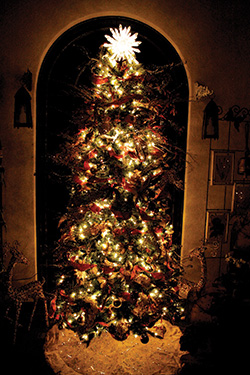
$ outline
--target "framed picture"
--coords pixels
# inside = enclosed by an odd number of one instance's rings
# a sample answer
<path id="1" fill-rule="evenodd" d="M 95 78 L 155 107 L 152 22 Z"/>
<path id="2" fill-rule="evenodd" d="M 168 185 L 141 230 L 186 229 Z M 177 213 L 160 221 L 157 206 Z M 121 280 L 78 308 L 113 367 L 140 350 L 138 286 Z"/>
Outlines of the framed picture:
<path id="1" fill-rule="evenodd" d="M 216 185 L 233 184 L 234 179 L 234 153 L 232 152 L 212 151 L 211 166 L 211 184 Z"/>
<path id="2" fill-rule="evenodd" d="M 223 243 L 227 242 L 228 238 L 229 218 L 229 212 L 227 211 L 218 211 L 214 210 L 213 212 L 212 210 L 207 212 L 206 229 L 206 240 L 208 243 L 217 242 L 223 242 Z"/>
<path id="3" fill-rule="evenodd" d="M 235 154 L 235 165 L 234 180 L 238 181 L 242 181 L 242 180 L 250 182 L 250 155 L 247 153 L 243 151 L 236 151 Z"/>
<path id="4" fill-rule="evenodd" d="M 239 214 L 240 215 L 246 213 L 249 209 L 250 211 L 250 183 L 239 182 L 238 184 L 237 181 L 234 185 L 233 200 L 232 206 L 232 210 L 235 214 Z"/>

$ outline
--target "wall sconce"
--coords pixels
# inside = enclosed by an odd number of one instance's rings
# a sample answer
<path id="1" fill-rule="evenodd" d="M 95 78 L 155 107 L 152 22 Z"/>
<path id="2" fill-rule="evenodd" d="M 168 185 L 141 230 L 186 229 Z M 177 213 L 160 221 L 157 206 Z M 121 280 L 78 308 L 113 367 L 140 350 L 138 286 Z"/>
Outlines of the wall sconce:
<path id="1" fill-rule="evenodd" d="M 203 124 L 202 139 L 212 138 L 214 139 L 218 139 L 219 137 L 219 133 L 218 120 L 219 122 L 218 116 L 220 111 L 219 108 L 213 100 L 212 98 L 209 103 L 207 105 L 204 111 Z"/>
<path id="2" fill-rule="evenodd" d="M 241 121 L 242 123 L 246 118 L 246 117 L 250 115 L 250 110 L 249 110 L 246 108 L 241 108 L 237 105 L 233 105 L 235 106 L 230 107 L 227 113 L 223 116 L 222 120 L 225 121 L 229 121 L 234 123 L 234 127 L 235 127 L 238 132 Z"/>
<path id="3" fill-rule="evenodd" d="M 31 86 L 32 76 L 31 72 L 28 70 L 21 78 L 20 80 L 22 84 L 22 87 L 17 91 L 15 95 L 14 116 L 14 128 L 25 127 L 32 128 L 32 124 L 31 103 L 31 97 L 29 93 L 25 87 L 24 86 L 31 90 Z"/>

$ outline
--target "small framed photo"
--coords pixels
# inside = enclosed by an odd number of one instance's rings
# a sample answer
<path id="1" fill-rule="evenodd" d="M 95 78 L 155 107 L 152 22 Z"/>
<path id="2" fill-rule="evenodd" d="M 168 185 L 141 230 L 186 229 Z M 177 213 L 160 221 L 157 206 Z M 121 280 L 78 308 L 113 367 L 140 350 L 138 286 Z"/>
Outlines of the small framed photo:
<path id="1" fill-rule="evenodd" d="M 238 181 L 242 181 L 242 180 L 250 182 L 250 169 L 249 171 L 250 165 L 250 155 L 246 154 L 246 152 L 242 151 L 236 151 L 235 154 L 235 167 L 234 180 Z"/>
<path id="2" fill-rule="evenodd" d="M 232 206 L 232 210 L 235 214 L 240 215 L 246 213 L 249 209 L 250 211 L 250 183 L 237 182 L 234 184 L 233 201 Z"/>
<path id="3" fill-rule="evenodd" d="M 212 210 L 207 212 L 206 229 L 206 239 L 207 243 L 220 242 L 224 243 L 228 241 L 229 215 L 229 211 L 220 211 L 216 210 L 212 211 Z"/>
<path id="4" fill-rule="evenodd" d="M 212 150 L 211 167 L 211 184 L 216 185 L 232 185 L 234 180 L 234 152 L 213 151 Z"/>

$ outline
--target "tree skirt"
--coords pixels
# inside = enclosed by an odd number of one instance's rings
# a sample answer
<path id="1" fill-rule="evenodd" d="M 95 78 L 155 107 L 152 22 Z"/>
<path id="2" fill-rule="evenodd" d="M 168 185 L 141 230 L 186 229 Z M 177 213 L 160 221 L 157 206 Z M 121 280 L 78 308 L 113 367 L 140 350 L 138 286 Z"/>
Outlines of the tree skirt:
<path id="1" fill-rule="evenodd" d="M 65 375 L 77 375 L 81 374 L 86 375 L 152 375 L 160 374 L 169 375 L 175 375 L 181 366 L 180 357 L 187 352 L 181 351 L 179 341 L 182 334 L 179 328 L 164 321 L 166 331 L 164 339 L 155 338 L 150 336 L 148 344 L 142 344 L 139 337 L 129 336 L 126 340 L 121 342 L 116 340 L 107 332 L 103 332 L 101 336 L 91 341 L 89 347 L 81 343 L 77 334 L 70 330 L 59 330 L 56 325 L 48 332 L 44 348 L 46 360 L 56 374 Z"/>

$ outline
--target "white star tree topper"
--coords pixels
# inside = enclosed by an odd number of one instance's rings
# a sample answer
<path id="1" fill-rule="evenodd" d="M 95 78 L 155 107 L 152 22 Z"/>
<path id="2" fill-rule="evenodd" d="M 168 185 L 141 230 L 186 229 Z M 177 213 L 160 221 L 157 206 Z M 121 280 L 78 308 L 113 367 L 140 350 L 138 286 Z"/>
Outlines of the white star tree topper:
<path id="1" fill-rule="evenodd" d="M 138 33 L 131 35 L 131 26 L 122 28 L 122 25 L 119 25 L 119 30 L 110 28 L 111 34 L 112 32 L 112 37 L 108 35 L 105 36 L 109 43 L 105 43 L 104 45 L 109 51 L 112 55 L 112 60 L 118 61 L 124 59 L 126 59 L 129 63 L 133 62 L 137 62 L 135 56 L 135 52 L 140 53 L 140 51 L 137 47 L 142 43 L 136 40 Z"/>

